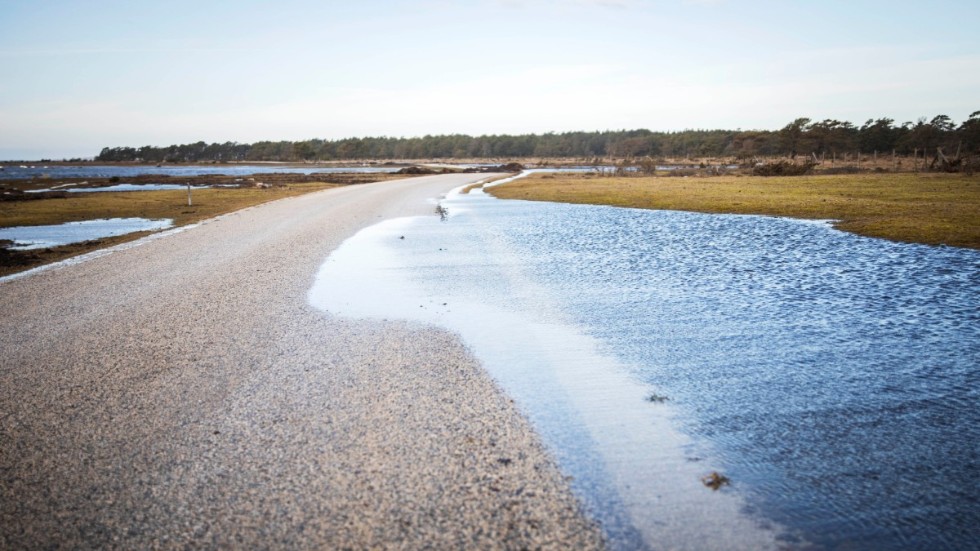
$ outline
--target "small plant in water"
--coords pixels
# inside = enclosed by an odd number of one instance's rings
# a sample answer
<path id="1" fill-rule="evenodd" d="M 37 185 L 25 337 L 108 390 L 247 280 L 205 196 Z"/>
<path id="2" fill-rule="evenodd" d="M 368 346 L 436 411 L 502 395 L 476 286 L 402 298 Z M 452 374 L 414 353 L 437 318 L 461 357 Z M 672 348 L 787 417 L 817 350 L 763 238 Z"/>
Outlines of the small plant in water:
<path id="1" fill-rule="evenodd" d="M 727 477 L 715 471 L 714 471 L 708 475 L 701 477 L 701 480 L 704 485 L 715 491 L 719 490 L 723 486 L 730 485 L 730 479 Z"/>
<path id="2" fill-rule="evenodd" d="M 653 403 L 663 403 L 669 400 L 668 396 L 660 395 L 655 393 L 651 393 L 650 395 L 646 397 L 646 401 Z"/>

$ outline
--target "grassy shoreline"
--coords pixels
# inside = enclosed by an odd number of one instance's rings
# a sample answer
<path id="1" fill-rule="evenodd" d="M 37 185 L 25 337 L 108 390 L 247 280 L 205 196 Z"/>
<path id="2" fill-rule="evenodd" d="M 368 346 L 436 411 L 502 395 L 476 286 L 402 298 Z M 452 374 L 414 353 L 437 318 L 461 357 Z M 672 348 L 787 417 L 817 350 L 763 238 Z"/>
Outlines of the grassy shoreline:
<path id="1" fill-rule="evenodd" d="M 487 189 L 489 193 L 499 198 L 603 205 L 662 210 L 674 210 L 726 214 L 750 214 L 833 220 L 836 228 L 861 235 L 899 241 L 980 249 L 980 177 L 954 174 L 868 174 L 773 177 L 722 176 L 698 178 L 646 177 L 605 178 L 588 174 L 541 173 Z"/>
<path id="2" fill-rule="evenodd" d="M 175 226 L 183 226 L 271 201 L 336 187 L 339 184 L 317 183 L 303 183 L 266 189 L 252 188 L 230 189 L 197 189 L 192 192 L 192 206 L 187 206 L 187 192 L 183 190 L 118 192 L 79 194 L 66 198 L 52 198 L 23 201 L 0 202 L 0 227 L 61 224 L 66 222 L 106 218 L 139 217 L 153 219 L 172 219 Z M 8 275 L 143 237 L 153 232 L 138 232 L 125 235 L 42 249 L 16 251 L 0 248 L 0 276 Z"/>

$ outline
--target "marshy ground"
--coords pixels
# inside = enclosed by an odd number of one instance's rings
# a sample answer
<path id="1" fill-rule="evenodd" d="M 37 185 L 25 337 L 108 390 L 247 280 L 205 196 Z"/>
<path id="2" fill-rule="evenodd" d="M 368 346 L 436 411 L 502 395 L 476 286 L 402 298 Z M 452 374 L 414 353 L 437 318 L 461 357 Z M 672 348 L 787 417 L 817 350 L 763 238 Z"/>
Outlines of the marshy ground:
<path id="1" fill-rule="evenodd" d="M 694 163 L 689 171 L 660 172 L 656 175 L 630 176 L 594 173 L 540 173 L 492 189 L 491 194 L 500 198 L 610 205 L 624 207 L 737 214 L 752 214 L 835 220 L 836 228 L 863 235 L 907 242 L 980 248 L 980 175 L 883 172 L 890 167 L 861 167 L 862 172 L 784 177 L 763 177 L 731 174 L 709 176 Z M 0 183 L 0 228 L 27 225 L 47 225 L 100 218 L 133 217 L 172 219 L 177 227 L 270 201 L 338 186 L 404 178 L 406 174 L 371 173 L 292 174 L 276 173 L 244 177 L 215 175 L 180 177 L 147 175 L 130 178 L 9 180 Z M 141 237 L 144 232 L 57 247 L 20 252 L 0 247 L 0 277 Z M 186 190 L 125 192 L 69 193 L 68 188 L 102 187 L 120 184 L 191 184 L 193 204 L 188 207 Z"/>
<path id="2" fill-rule="evenodd" d="M 383 173 L 342 173 L 338 174 L 265 174 L 248 177 L 214 176 L 171 177 L 156 175 L 131 178 L 10 180 L 0 183 L 0 227 L 51 225 L 104 218 L 125 218 L 172 219 L 175 226 L 188 225 L 223 214 L 271 201 L 345 185 L 365 183 L 407 177 Z M 150 232 L 138 232 L 130 234 L 57 247 L 22 251 L 0 248 L 0 277 L 142 237 Z M 64 186 L 55 191 L 37 193 L 28 191 L 68 185 L 75 188 L 113 186 L 122 183 L 137 184 L 189 184 L 195 188 L 191 191 L 192 204 L 188 206 L 188 194 L 186 190 L 69 193 Z"/>
<path id="3" fill-rule="evenodd" d="M 765 177 L 733 175 L 698 177 L 635 176 L 629 177 L 604 177 L 596 174 L 541 173 L 488 189 L 488 193 L 500 198 L 618 206 L 622 207 L 732 214 L 750 214 L 833 220 L 836 228 L 862 235 L 900 241 L 980 249 L 980 176 L 938 173 L 870 173 L 781 177 Z"/>

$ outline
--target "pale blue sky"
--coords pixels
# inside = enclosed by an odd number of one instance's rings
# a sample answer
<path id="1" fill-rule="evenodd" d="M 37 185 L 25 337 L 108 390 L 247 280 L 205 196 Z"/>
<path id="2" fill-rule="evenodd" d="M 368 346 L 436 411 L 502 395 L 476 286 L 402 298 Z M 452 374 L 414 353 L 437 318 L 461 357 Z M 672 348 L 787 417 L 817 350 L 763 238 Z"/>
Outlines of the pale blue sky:
<path id="1" fill-rule="evenodd" d="M 0 0 L 0 159 L 91 156 L 105 146 L 165 145 L 203 140 L 209 142 L 465 133 L 474 134 L 639 128 L 678 130 L 687 128 L 776 129 L 800 116 L 849 120 L 857 124 L 883 115 L 903 122 L 945 113 L 959 123 L 980 106 L 980 3 L 975 0 L 920 2 L 865 0 L 841 1 L 653 0 L 405 0 L 345 2 L 288 0 L 270 1 L 132 1 Z"/>

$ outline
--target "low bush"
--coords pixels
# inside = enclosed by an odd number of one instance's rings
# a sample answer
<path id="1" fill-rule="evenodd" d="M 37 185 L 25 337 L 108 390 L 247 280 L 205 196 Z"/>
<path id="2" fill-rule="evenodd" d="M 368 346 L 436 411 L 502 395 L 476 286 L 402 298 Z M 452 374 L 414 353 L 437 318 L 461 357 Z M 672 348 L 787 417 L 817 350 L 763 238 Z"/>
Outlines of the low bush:
<path id="1" fill-rule="evenodd" d="M 832 167 L 820 170 L 818 173 L 828 175 L 842 175 L 857 174 L 867 172 L 867 170 L 854 166 L 840 166 L 836 167 Z"/>
<path id="2" fill-rule="evenodd" d="M 756 164 L 753 168 L 753 175 L 760 176 L 801 176 L 811 173 L 816 165 L 812 160 L 802 164 L 798 164 L 788 161 L 777 161 L 768 163 Z"/>

